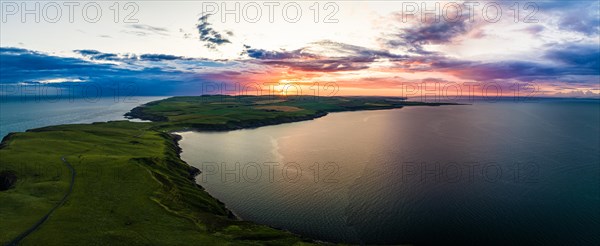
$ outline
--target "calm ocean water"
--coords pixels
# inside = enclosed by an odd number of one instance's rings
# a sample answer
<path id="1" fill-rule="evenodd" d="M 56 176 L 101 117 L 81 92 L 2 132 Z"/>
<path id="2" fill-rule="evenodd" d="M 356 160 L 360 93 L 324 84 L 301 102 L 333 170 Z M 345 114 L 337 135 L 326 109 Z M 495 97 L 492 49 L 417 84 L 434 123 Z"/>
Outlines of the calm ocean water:
<path id="1" fill-rule="evenodd" d="M 242 218 L 285 229 L 313 238 L 338 242 L 381 244 L 395 243 L 434 244 L 511 244 L 600 245 L 600 205 L 600 101 L 562 100 L 531 103 L 477 103 L 473 105 L 433 107 L 410 107 L 392 110 L 336 113 L 311 121 L 218 133 L 181 132 L 182 159 L 204 171 L 196 180 Z"/>
<path id="2" fill-rule="evenodd" d="M 102 122 L 113 120 L 125 120 L 123 114 L 135 107 L 141 104 L 161 99 L 166 97 L 132 97 L 125 99 L 116 100 L 112 97 L 102 97 L 91 99 L 77 98 L 70 100 L 66 98 L 52 99 L 43 99 L 35 100 L 32 98 L 3 98 L 0 102 L 0 139 L 10 132 L 22 132 L 28 129 L 62 124 Z"/>

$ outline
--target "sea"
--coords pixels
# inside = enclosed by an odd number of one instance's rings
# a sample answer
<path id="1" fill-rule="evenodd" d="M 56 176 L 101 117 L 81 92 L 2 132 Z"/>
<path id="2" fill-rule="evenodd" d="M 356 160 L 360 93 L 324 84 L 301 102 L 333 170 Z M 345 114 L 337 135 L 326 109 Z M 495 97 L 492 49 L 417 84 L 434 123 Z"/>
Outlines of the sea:
<path id="1" fill-rule="evenodd" d="M 399 109 L 332 113 L 314 120 L 225 132 L 181 132 L 182 159 L 203 171 L 195 180 L 240 218 L 293 232 L 315 240 L 359 244 L 398 244 L 435 245 L 439 244 L 494 245 L 530 244 L 537 245 L 600 245 L 600 109 L 600 101 L 579 99 L 546 99 L 533 101 L 477 101 L 463 105 L 403 107 Z M 110 98 L 61 100 L 57 101 L 6 99 L 0 103 L 0 136 L 33 128 L 59 124 L 84 123 L 113 120 L 125 120 L 123 114 L 136 106 L 165 97 L 135 97 L 125 101 Z"/>
<path id="2" fill-rule="evenodd" d="M 22 132 L 30 129 L 53 125 L 83 123 L 102 122 L 117 120 L 127 120 L 123 115 L 132 109 L 137 106 L 148 102 L 162 99 L 167 97 L 151 97 L 142 96 L 123 98 L 107 97 L 87 98 L 83 97 L 75 98 L 58 97 L 52 98 L 28 97 L 3 97 L 0 101 L 0 139 L 12 132 Z"/>
<path id="3" fill-rule="evenodd" d="M 195 180 L 211 194 L 225 203 L 238 217 L 323 241 L 359 244 L 472 245 L 600 245 L 600 100 L 564 100 L 476 102 L 466 105 L 405 107 L 400 109 L 333 113 L 315 120 L 225 132 L 181 132 L 182 159 L 203 171 Z"/>

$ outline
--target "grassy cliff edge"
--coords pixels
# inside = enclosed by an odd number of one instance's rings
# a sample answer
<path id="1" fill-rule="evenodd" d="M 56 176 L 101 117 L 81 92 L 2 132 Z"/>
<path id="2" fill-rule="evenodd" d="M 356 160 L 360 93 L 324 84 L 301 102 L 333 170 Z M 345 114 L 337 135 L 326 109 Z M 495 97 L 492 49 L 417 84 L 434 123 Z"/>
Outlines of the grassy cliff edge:
<path id="1" fill-rule="evenodd" d="M 211 196 L 194 182 L 193 177 L 200 172 L 180 159 L 177 135 L 169 134 L 176 130 L 227 130 L 256 127 L 311 119 L 324 116 L 329 112 L 399 108 L 405 106 L 436 106 L 444 104 L 409 102 L 395 98 L 373 97 L 333 97 L 329 98 L 297 97 L 293 98 L 210 96 L 196 97 L 173 97 L 134 108 L 127 116 L 150 120 L 154 122 L 139 122 L 117 121 L 101 123 L 51 126 L 7 135 L 0 145 L 0 170 L 16 174 L 16 182 L 11 188 L 0 192 L 0 243 L 9 243 L 27 231 L 32 231 L 17 242 L 25 245 L 84 244 L 161 244 L 175 245 L 184 244 L 293 245 L 318 243 L 292 233 L 245 221 L 235 219 L 225 205 Z M 73 189 L 65 203 L 59 203 L 72 184 Z M 46 215 L 48 219 L 37 227 L 31 228 Z M 69 165 L 76 171 L 73 181 Z M 58 204 L 58 208 L 51 214 L 47 214 Z"/>

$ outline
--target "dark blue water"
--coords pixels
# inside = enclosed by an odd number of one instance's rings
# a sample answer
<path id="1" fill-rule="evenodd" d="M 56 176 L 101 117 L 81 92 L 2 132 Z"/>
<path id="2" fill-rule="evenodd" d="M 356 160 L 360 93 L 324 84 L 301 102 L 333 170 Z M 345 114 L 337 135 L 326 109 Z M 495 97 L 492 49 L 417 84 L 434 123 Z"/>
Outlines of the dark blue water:
<path id="1" fill-rule="evenodd" d="M 336 242 L 376 244 L 503 244 L 600 245 L 600 105 L 598 100 L 546 101 L 532 103 L 500 102 L 458 106 L 428 107 L 408 107 L 394 110 L 336 113 L 311 121 L 220 133 L 182 133 L 183 159 L 204 171 L 196 181 L 242 218 L 289 230 L 309 237 Z"/>
<path id="2" fill-rule="evenodd" d="M 112 97 L 86 98 L 34 98 L 16 97 L 14 98 L 2 98 L 0 101 L 0 139 L 10 132 L 21 132 L 29 129 L 47 126 L 63 124 L 82 123 L 103 122 L 111 120 L 125 120 L 123 114 L 137 106 L 152 101 L 158 100 L 165 97 L 133 97 L 116 99 Z"/>

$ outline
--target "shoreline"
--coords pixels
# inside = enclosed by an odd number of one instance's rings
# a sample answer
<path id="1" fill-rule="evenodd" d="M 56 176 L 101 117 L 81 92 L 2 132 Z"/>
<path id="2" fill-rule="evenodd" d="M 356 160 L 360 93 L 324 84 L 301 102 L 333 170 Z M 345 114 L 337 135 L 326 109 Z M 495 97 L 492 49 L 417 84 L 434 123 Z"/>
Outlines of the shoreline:
<path id="1" fill-rule="evenodd" d="M 134 140 L 126 140 L 131 144 L 137 145 L 146 142 L 146 134 L 164 139 L 163 145 L 165 149 L 165 153 L 153 153 L 163 157 L 168 169 L 172 169 L 174 173 L 168 174 L 155 174 L 155 161 L 143 156 L 130 159 L 137 162 L 149 171 L 156 181 L 163 185 L 173 185 L 175 189 L 184 189 L 194 187 L 193 194 L 204 193 L 212 202 L 203 200 L 185 201 L 157 200 L 158 204 L 166 209 L 165 213 L 176 217 L 180 212 L 187 213 L 183 217 L 194 221 L 194 213 L 203 211 L 210 214 L 218 221 L 222 218 L 225 225 L 244 225 L 258 228 L 250 230 L 254 233 L 262 233 L 258 227 L 270 228 L 281 233 L 281 237 L 315 243 L 329 243 L 324 241 L 304 237 L 288 230 L 244 220 L 238 216 L 221 201 L 210 194 L 201 185 L 196 182 L 196 177 L 203 171 L 186 163 L 181 157 L 182 149 L 179 142 L 183 137 L 177 133 L 184 131 L 209 132 L 221 132 L 246 129 L 253 129 L 261 127 L 312 120 L 325 116 L 330 113 L 375 110 L 385 110 L 402 108 L 406 106 L 426 106 L 457 105 L 459 104 L 449 104 L 409 102 L 391 102 L 387 103 L 381 98 L 371 98 L 349 99 L 340 97 L 324 99 L 324 108 L 320 103 L 295 101 L 291 99 L 289 103 L 298 103 L 302 109 L 302 113 L 260 110 L 253 108 L 254 104 L 244 105 L 240 111 L 226 109 L 232 112 L 242 114 L 250 108 L 259 116 L 252 118 L 236 118 L 235 114 L 222 123 L 218 124 L 212 122 L 194 121 L 172 121 L 167 116 L 147 114 L 144 110 L 154 106 L 172 101 L 182 100 L 181 97 L 173 97 L 151 102 L 137 106 L 123 116 L 145 120 L 151 120 L 151 122 L 137 122 L 128 120 L 75 124 L 67 124 L 29 129 L 22 133 L 16 133 L 12 132 L 3 137 L 0 143 L 0 149 L 10 155 L 14 154 L 18 156 L 18 152 L 11 152 L 13 148 L 20 148 L 19 144 L 25 135 L 31 138 L 38 138 L 44 141 L 53 139 L 45 139 L 45 133 L 58 134 L 56 140 L 67 141 L 64 137 L 60 137 L 63 133 L 82 134 L 83 138 L 79 139 L 84 143 L 94 143 L 93 139 L 87 139 L 88 134 L 97 134 L 105 131 L 109 133 L 114 130 L 132 132 L 131 136 L 123 135 L 109 137 L 110 141 L 124 141 L 132 136 Z M 181 202 L 181 205 L 190 205 L 194 206 L 183 211 L 172 211 L 171 202 Z M 189 184 L 175 184 L 168 180 L 182 178 L 189 180 Z M 231 108 L 232 107 L 200 102 L 203 107 Z M 182 114 L 203 118 L 207 114 L 187 112 Z M 184 106 L 177 106 L 174 111 L 168 110 L 163 112 L 178 114 L 177 109 L 184 110 L 189 109 Z M 261 239 L 250 236 L 247 240 L 277 240 L 278 237 Z M 252 101 L 263 99 L 263 96 L 254 98 L 241 98 Z M 199 206 L 209 206 L 208 210 L 197 210 Z M 197 97 L 183 99 L 196 103 Z M 107 142 L 101 141 L 98 145 L 102 146 Z M 129 147 L 126 147 L 124 153 L 129 153 Z M 107 145 L 100 150 L 104 148 L 109 148 L 113 146 Z M 194 205 L 188 202 L 199 203 Z M 165 181 L 163 175 L 168 179 Z"/>
<path id="2" fill-rule="evenodd" d="M 310 118 L 294 121 L 287 122 L 283 122 L 276 124 L 267 124 L 259 126 L 235 129 L 221 130 L 205 130 L 191 129 L 187 129 L 173 130 L 166 133 L 171 137 L 173 142 L 176 146 L 177 155 L 178 159 L 195 170 L 193 173 L 190 173 L 190 179 L 195 182 L 198 187 L 203 190 L 210 194 L 206 189 L 199 184 L 196 183 L 196 177 L 202 173 L 203 171 L 191 165 L 181 158 L 181 154 L 183 151 L 179 143 L 184 137 L 179 133 L 192 132 L 225 132 L 241 130 L 249 130 L 256 129 L 261 127 L 274 126 L 283 124 L 296 123 L 300 122 L 313 120 L 324 117 L 331 113 L 326 113 L 317 117 Z M 229 208 L 228 208 L 226 204 L 215 197 L 211 193 L 211 196 L 221 203 L 225 207 L 232 217 L 234 219 L 246 221 Z M 355 110 L 353 111 L 331 112 L 334 113 L 342 113 L 351 112 L 368 111 L 366 110 Z M 394 108 L 390 109 L 379 109 L 382 110 L 387 110 L 402 109 L 400 108 Z M 286 229 L 271 227 L 278 230 L 283 230 L 288 231 Z M 368 110 L 371 111 L 380 111 L 378 110 Z"/>
<path id="3" fill-rule="evenodd" d="M 226 205 L 226 204 L 208 192 L 206 189 L 196 182 L 196 177 L 202 173 L 203 171 L 191 165 L 181 158 L 181 154 L 183 150 L 179 144 L 183 137 L 175 132 L 170 132 L 166 134 L 168 134 L 171 138 L 171 140 L 176 147 L 175 149 L 177 157 L 181 162 L 190 167 L 189 179 L 194 183 L 196 187 L 206 192 L 218 202 L 227 210 L 228 214 L 228 218 L 238 220 L 243 220 L 238 216 L 230 209 Z"/>
<path id="4" fill-rule="evenodd" d="M 193 175 L 195 176 L 190 176 L 190 178 L 196 185 L 200 189 L 208 193 L 212 197 L 216 200 L 227 210 L 228 214 L 228 218 L 233 219 L 240 221 L 252 222 L 258 224 L 269 227 L 273 229 L 290 233 L 299 237 L 304 238 L 304 236 L 300 234 L 291 231 L 285 228 L 281 228 L 270 226 L 272 225 L 258 223 L 251 220 L 246 220 L 238 215 L 232 210 L 223 202 L 213 195 L 207 190 L 202 186 L 196 182 L 196 177 L 202 173 L 203 171 L 191 165 L 181 158 L 182 149 L 178 143 L 184 138 L 180 135 L 181 131 L 178 131 L 167 133 L 172 136 L 179 149 L 178 156 L 181 162 L 199 171 Z M 343 242 L 333 242 L 327 241 L 320 239 L 310 238 L 306 238 L 309 240 L 316 243 L 329 245 L 330 244 L 346 244 Z M 199 131 L 182 131 L 186 132 L 199 132 Z M 243 129 L 235 129 L 230 131 L 241 130 L 245 130 Z M 210 131 L 201 131 L 204 132 L 212 132 Z M 290 123 L 296 123 L 294 122 L 287 122 Z M 302 122 L 301 120 L 296 122 Z M 351 243 L 347 245 L 352 245 Z"/>
<path id="5" fill-rule="evenodd" d="M 175 96 L 164 99 L 150 102 L 138 106 L 123 115 L 128 119 L 136 119 L 147 120 L 157 124 L 157 128 L 167 128 L 166 132 L 186 131 L 213 132 L 219 132 L 246 129 L 254 129 L 259 127 L 311 120 L 325 116 L 330 113 L 345 112 L 379 110 L 397 109 L 409 106 L 428 106 L 432 107 L 450 105 L 469 105 L 458 103 L 426 102 L 408 101 L 395 98 L 393 102 L 389 97 L 358 97 L 359 100 L 382 100 L 388 104 L 382 105 L 370 105 L 367 103 L 363 105 L 349 105 L 340 107 L 323 109 L 314 109 L 313 111 L 303 115 L 289 115 L 273 118 L 266 117 L 257 119 L 231 119 L 223 123 L 202 123 L 192 122 L 188 123 L 184 122 L 177 124 L 186 126 L 170 126 L 170 116 L 160 115 L 161 112 L 145 112 L 152 107 L 159 106 L 159 104 L 169 100 L 186 99 L 195 97 L 179 97 Z M 203 98 L 199 103 L 208 103 L 210 99 L 218 102 L 222 102 L 228 99 L 240 100 L 245 96 L 234 96 L 216 95 L 214 96 L 202 96 L 194 98 Z M 318 104 L 322 103 L 325 105 L 329 103 L 326 99 L 337 98 L 354 98 L 352 97 L 333 97 L 315 100 L 311 99 Z M 272 99 L 271 96 L 250 96 L 251 100 L 265 98 Z M 263 110 L 269 113 L 281 113 L 281 112 L 269 110 Z M 283 101 L 284 105 L 289 100 L 287 99 Z M 281 103 L 273 103 L 277 106 Z M 301 96 L 299 100 L 303 100 Z M 295 99 L 288 99 L 292 101 Z"/>
<path id="6" fill-rule="evenodd" d="M 225 207 L 232 218 L 242 221 L 248 221 L 259 224 L 258 223 L 250 220 L 246 220 L 239 216 L 224 203 L 199 184 L 196 183 L 196 178 L 203 171 L 191 165 L 180 157 L 183 150 L 179 143 L 184 137 L 179 133 L 192 132 L 200 132 L 207 133 L 214 132 L 216 133 L 243 130 L 249 130 L 256 129 L 262 127 L 274 126 L 283 124 L 296 123 L 313 120 L 324 117 L 330 114 L 329 112 L 317 117 L 306 119 L 296 121 L 284 122 L 277 124 L 268 124 L 254 127 L 242 128 L 231 129 L 225 130 L 201 130 L 193 129 L 177 130 L 169 131 L 168 134 L 172 137 L 174 142 L 177 146 L 178 150 L 177 155 L 180 160 L 187 165 L 199 171 L 193 175 L 191 179 L 199 188 L 205 191 Z M 382 109 L 370 110 L 356 110 L 348 111 L 330 112 L 332 114 L 339 113 L 347 113 L 365 111 L 373 111 L 394 110 L 398 110 L 404 107 L 399 107 L 397 108 Z M 326 241 L 321 239 L 309 238 L 317 243 L 334 244 L 345 244 L 345 242 L 334 242 Z M 302 237 L 302 235 L 289 230 L 285 228 L 274 227 L 270 225 L 266 224 L 262 224 L 262 225 L 270 227 L 274 229 L 288 232 Z"/>

